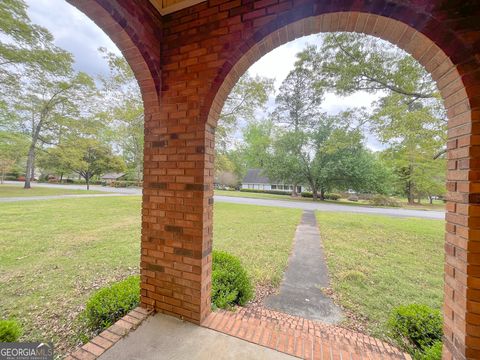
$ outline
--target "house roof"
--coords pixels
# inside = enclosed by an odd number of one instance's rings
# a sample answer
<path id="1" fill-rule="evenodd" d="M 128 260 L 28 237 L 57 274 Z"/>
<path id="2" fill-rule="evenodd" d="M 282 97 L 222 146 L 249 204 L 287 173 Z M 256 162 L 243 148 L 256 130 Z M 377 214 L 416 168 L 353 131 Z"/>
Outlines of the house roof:
<path id="1" fill-rule="evenodd" d="M 111 179 L 115 180 L 120 178 L 126 174 L 124 173 L 106 173 L 100 178 L 103 179 L 107 180 Z"/>
<path id="2" fill-rule="evenodd" d="M 248 169 L 246 174 L 242 182 L 242 183 L 259 184 L 270 184 L 271 182 L 269 178 L 261 173 L 264 171 L 261 169 Z"/>

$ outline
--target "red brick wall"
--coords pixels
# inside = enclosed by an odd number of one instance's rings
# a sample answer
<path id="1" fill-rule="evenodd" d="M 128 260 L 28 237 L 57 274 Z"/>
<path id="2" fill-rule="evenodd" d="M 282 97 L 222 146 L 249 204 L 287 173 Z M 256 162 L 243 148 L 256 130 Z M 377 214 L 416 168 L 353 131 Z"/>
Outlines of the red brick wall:
<path id="1" fill-rule="evenodd" d="M 163 17 L 158 14 L 147 1 L 68 0 L 82 9 L 105 30 L 120 47 L 135 71 L 143 91 L 146 115 L 145 168 L 142 233 L 142 305 L 200 323 L 210 311 L 210 288 L 212 229 L 214 127 L 226 96 L 240 75 L 260 57 L 275 47 L 301 36 L 323 31 L 359 31 L 384 38 L 407 50 L 431 72 L 444 98 L 449 119 L 448 164 L 448 206 L 445 248 L 445 358 L 480 358 L 480 147 L 480 8 L 476 1 L 446 0 L 270 0 L 211 0 Z"/>

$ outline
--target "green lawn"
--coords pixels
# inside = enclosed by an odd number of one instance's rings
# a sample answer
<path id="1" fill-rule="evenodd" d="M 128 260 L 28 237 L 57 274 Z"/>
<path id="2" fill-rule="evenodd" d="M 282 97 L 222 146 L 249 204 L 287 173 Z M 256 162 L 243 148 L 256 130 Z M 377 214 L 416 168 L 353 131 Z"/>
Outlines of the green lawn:
<path id="1" fill-rule="evenodd" d="M 21 340 L 53 340 L 59 351 L 64 353 L 74 345 L 77 330 L 75 320 L 90 294 L 96 289 L 131 274 L 138 273 L 140 246 L 140 196 L 122 197 L 67 199 L 0 204 L 0 312 L 3 318 L 12 316 L 18 318 L 24 326 L 26 332 Z M 420 302 L 439 308 L 442 302 L 443 248 L 443 221 L 338 213 L 317 213 L 318 220 L 325 247 L 334 290 L 341 304 L 359 317 L 369 333 L 378 336 L 384 336 L 386 319 L 391 308 L 400 304 Z M 224 250 L 239 256 L 255 284 L 278 284 L 288 260 L 295 229 L 301 214 L 301 210 L 222 203 L 216 203 L 214 213 L 214 248 Z"/>
<path id="2" fill-rule="evenodd" d="M 375 336 L 385 337 L 386 321 L 392 308 L 401 304 L 424 303 L 440 310 L 443 294 L 443 260 L 444 222 L 436 220 L 398 218 L 360 214 L 330 213 L 316 213 L 326 253 L 333 289 L 341 305 L 363 318 L 360 322 L 366 326 L 367 331 Z"/>
<path id="3" fill-rule="evenodd" d="M 229 252 L 239 257 L 255 283 L 264 283 L 278 285 L 287 264 L 296 227 L 300 221 L 302 210 L 223 203 L 216 203 L 214 217 L 214 248 Z"/>
<path id="4" fill-rule="evenodd" d="M 10 185 L 2 184 L 0 187 L 0 198 L 15 197 L 23 197 L 42 196 L 63 195 L 86 194 L 96 194 L 105 193 L 100 191 L 84 190 L 66 189 L 58 188 L 54 188 L 38 187 L 33 184 L 31 189 L 25 189 L 21 186 L 15 185 Z"/>
<path id="5" fill-rule="evenodd" d="M 288 195 L 284 195 L 264 193 L 260 193 L 236 191 L 220 190 L 215 190 L 215 195 L 235 197 L 267 199 L 275 200 L 296 201 L 300 201 L 313 202 L 312 198 L 297 197 L 293 198 Z M 441 211 L 445 209 L 445 204 L 439 200 L 435 200 L 433 204 L 429 204 L 427 200 L 424 200 L 422 204 L 408 205 L 407 200 L 402 198 L 396 198 L 403 208 L 418 210 L 436 210 Z M 335 201 L 331 200 L 322 201 L 322 203 L 327 203 L 354 206 L 362 206 L 373 207 L 367 200 L 360 200 L 357 202 L 353 202 L 343 198 Z"/>
<path id="6" fill-rule="evenodd" d="M 77 329 L 74 321 L 89 295 L 96 289 L 133 273 L 138 273 L 140 246 L 140 197 L 122 197 L 69 199 L 0 204 L 0 249 L 0 310 L 1 318 L 13 316 L 20 320 L 26 330 L 22 340 L 53 340 L 57 350 L 64 353 L 74 345 Z M 280 278 L 288 258 L 296 225 L 299 221 L 301 210 L 295 210 L 220 203 L 215 205 L 214 248 L 229 251 L 240 256 L 255 283 L 265 282 L 276 283 Z"/>

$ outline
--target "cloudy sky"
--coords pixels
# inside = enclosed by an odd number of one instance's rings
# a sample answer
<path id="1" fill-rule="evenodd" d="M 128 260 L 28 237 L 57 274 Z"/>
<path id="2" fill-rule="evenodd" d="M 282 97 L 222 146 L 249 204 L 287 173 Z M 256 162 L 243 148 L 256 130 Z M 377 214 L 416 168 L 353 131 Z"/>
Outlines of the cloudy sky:
<path id="1" fill-rule="evenodd" d="M 98 51 L 98 47 L 105 47 L 114 53 L 121 53 L 105 33 L 81 12 L 63 0 L 25 0 L 29 7 L 28 12 L 32 21 L 45 27 L 53 34 L 57 45 L 73 53 L 75 57 L 75 66 L 77 70 L 85 72 L 93 76 L 108 73 L 108 68 L 107 64 Z M 307 43 L 315 43 L 319 41 L 318 35 L 311 35 L 286 44 L 267 54 L 251 67 L 249 71 L 253 75 L 259 75 L 275 79 L 275 83 L 277 88 L 293 67 L 295 60 L 295 54 L 303 49 Z M 350 107 L 365 106 L 371 103 L 377 97 L 366 93 L 358 93 L 348 97 L 340 97 L 328 93 L 322 106 L 324 111 L 333 114 Z M 373 151 L 383 147 L 372 136 L 367 135 L 367 144 Z"/>

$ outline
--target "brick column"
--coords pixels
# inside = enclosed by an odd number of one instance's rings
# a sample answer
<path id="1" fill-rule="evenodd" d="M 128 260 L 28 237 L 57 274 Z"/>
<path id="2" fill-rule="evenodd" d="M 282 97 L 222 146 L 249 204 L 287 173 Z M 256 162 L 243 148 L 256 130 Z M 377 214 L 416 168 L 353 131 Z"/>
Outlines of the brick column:
<path id="1" fill-rule="evenodd" d="M 153 113 L 146 121 L 144 180 L 144 192 L 142 222 L 141 288 L 143 306 L 152 307 L 161 312 L 181 317 L 193 322 L 200 323 L 210 312 L 213 187 L 213 128 L 199 121 L 199 104 L 196 93 L 190 94 L 193 84 L 186 81 L 178 82 L 176 77 L 169 77 L 168 70 L 164 77 L 164 83 L 161 100 L 161 112 Z"/>
<path id="2" fill-rule="evenodd" d="M 445 300 L 444 311 L 446 352 L 444 358 L 466 359 L 480 359 L 480 185 L 479 181 L 480 171 L 480 108 L 453 114 L 449 126 L 447 187 L 448 195 L 445 252 Z"/>

